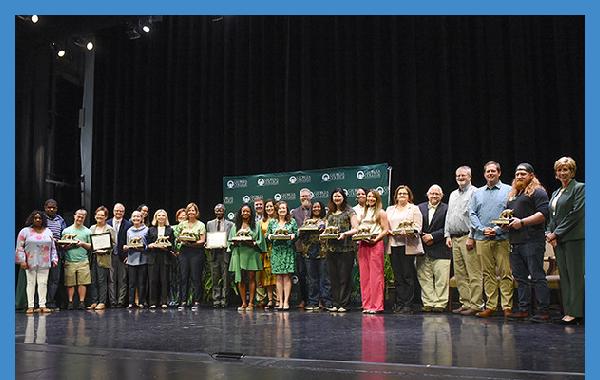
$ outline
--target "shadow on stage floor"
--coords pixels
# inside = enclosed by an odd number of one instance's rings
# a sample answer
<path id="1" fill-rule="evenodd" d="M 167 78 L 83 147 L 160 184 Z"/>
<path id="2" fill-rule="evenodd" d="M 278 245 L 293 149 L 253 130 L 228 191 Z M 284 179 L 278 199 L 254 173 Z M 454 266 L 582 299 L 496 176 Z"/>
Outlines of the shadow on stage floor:
<path id="1" fill-rule="evenodd" d="M 16 379 L 94 379 L 197 378 L 220 379 L 307 379 L 311 376 L 323 376 L 327 379 L 363 379 L 422 378 L 517 379 L 580 379 L 584 377 L 584 327 L 505 321 L 501 316 L 484 319 L 446 314 L 423 314 L 403 315 L 391 314 L 367 315 L 356 312 L 342 314 L 297 311 L 285 312 L 239 312 L 234 309 L 215 309 L 201 308 L 197 311 L 108 309 L 104 311 L 62 311 L 47 315 L 16 314 Z M 234 353 L 233 358 L 218 359 L 214 353 Z M 244 355 L 238 360 L 235 354 Z"/>

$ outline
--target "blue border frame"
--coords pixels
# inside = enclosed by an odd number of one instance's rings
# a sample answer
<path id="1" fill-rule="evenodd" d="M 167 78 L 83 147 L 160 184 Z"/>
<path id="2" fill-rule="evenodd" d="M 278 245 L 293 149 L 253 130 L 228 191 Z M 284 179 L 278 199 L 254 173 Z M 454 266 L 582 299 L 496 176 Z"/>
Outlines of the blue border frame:
<path id="1" fill-rule="evenodd" d="M 0 276 L 0 287 L 6 291 L 2 301 L 9 312 L 2 313 L 0 317 L 1 328 L 0 345 L 4 376 L 15 372 L 14 343 L 15 339 L 14 300 L 13 256 L 15 231 L 13 224 L 15 189 L 15 163 L 14 159 L 15 147 L 15 86 L 14 82 L 15 62 L 15 14 L 105 14 L 221 14 L 232 15 L 301 14 L 306 15 L 329 14 L 351 15 L 356 14 L 376 15 L 383 14 L 425 15 L 585 15 L 585 68 L 600 67 L 598 60 L 598 32 L 599 26 L 596 1 L 567 1 L 563 0 L 543 1 L 523 0 L 495 1 L 449 1 L 445 0 L 396 3 L 378 0 L 365 1 L 351 0 L 342 1 L 308 0 L 294 3 L 286 1 L 205 1 L 194 4 L 179 0 L 163 1 L 152 0 L 133 4 L 121 1 L 110 0 L 94 3 L 58 0 L 53 2 L 25 0 L 16 5 L 2 2 L 1 35 L 2 46 L 7 48 L 7 56 L 1 61 L 2 85 L 0 89 L 2 112 L 3 137 L 0 141 L 0 150 L 6 153 L 0 163 L 0 167 L 9 185 L 1 189 L 3 198 L 7 201 L 4 209 L 10 217 L 3 218 L 1 228 L 7 238 L 2 241 L 2 267 L 5 275 Z M 597 139 L 598 132 L 593 127 L 598 119 L 598 107 L 595 103 L 598 98 L 598 69 L 586 69 L 585 107 L 586 125 L 586 178 L 588 193 L 586 222 L 588 231 L 595 231 L 599 224 L 588 215 L 595 215 L 598 208 L 594 195 L 598 188 L 595 180 L 598 170 L 592 163 L 597 157 L 592 145 Z M 586 326 L 586 376 L 600 374 L 600 363 L 591 359 L 598 346 L 598 327 L 591 321 Z M 590 271 L 587 277 L 586 315 L 598 315 L 598 304 L 590 297 L 599 290 L 599 285 L 593 281 L 599 276 Z M 586 268 L 597 268 L 600 261 L 588 238 Z"/>

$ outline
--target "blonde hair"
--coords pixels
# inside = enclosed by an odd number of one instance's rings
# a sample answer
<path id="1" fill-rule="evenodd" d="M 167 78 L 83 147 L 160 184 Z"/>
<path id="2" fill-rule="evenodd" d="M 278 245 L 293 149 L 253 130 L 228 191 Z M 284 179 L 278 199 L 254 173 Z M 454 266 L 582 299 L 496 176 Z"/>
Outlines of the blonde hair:
<path id="1" fill-rule="evenodd" d="M 570 157 L 565 156 L 558 159 L 554 164 L 554 169 L 555 173 L 560 167 L 566 166 L 569 170 L 571 173 L 571 178 L 574 178 L 576 171 L 576 164 L 575 160 Z"/>
<path id="2" fill-rule="evenodd" d="M 153 216 L 152 223 L 151 221 L 152 226 L 157 226 L 157 214 L 161 212 L 165 213 L 166 219 L 165 225 L 167 226 L 170 225 L 167 212 L 163 209 L 160 209 L 156 211 Z"/>

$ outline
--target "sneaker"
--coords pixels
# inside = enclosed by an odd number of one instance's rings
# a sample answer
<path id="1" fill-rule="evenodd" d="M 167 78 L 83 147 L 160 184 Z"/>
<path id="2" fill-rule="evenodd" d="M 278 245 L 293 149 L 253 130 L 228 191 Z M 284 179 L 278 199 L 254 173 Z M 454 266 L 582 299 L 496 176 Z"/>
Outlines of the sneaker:
<path id="1" fill-rule="evenodd" d="M 152 305 L 151 304 L 150 309 L 156 309 L 156 305 Z"/>
<path id="2" fill-rule="evenodd" d="M 74 306 L 72 302 L 68 302 L 67 309 L 68 310 L 73 310 L 74 308 Z"/>
<path id="3" fill-rule="evenodd" d="M 135 306 L 133 304 L 129 304 L 128 307 L 130 309 L 131 309 Z"/>
<path id="4" fill-rule="evenodd" d="M 371 312 L 371 310 L 367 309 L 363 309 L 362 312 L 363 314 L 367 314 Z"/>
<path id="5" fill-rule="evenodd" d="M 145 308 L 145 305 L 144 304 L 140 304 L 139 303 L 138 308 L 143 309 Z"/>
<path id="6" fill-rule="evenodd" d="M 327 311 L 332 312 L 337 312 L 338 310 L 338 308 L 334 306 L 330 306 L 332 307 L 328 307 L 327 310 Z"/>
<path id="7" fill-rule="evenodd" d="M 339 307 L 337 310 L 337 312 L 343 313 L 347 312 L 347 309 L 343 307 Z"/>
<path id="8" fill-rule="evenodd" d="M 167 309 L 168 307 L 168 305 L 166 304 L 164 304 L 160 307 L 163 309 Z"/>
<path id="9" fill-rule="evenodd" d="M 78 308 L 78 310 L 86 310 L 86 308 L 85 304 L 81 303 L 79 303 Z"/>

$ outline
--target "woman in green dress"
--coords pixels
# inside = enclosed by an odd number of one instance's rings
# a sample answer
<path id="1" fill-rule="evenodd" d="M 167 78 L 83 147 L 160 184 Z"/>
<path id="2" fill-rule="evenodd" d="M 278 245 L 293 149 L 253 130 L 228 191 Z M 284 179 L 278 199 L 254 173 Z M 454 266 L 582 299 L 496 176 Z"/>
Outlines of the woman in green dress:
<path id="1" fill-rule="evenodd" d="M 229 271 L 234 273 L 234 278 L 239 290 L 242 304 L 237 311 L 253 310 L 254 306 L 253 302 L 256 288 L 255 273 L 263 269 L 260 253 L 266 251 L 266 246 L 260 225 L 256 224 L 255 217 L 251 207 L 247 204 L 244 204 L 237 213 L 234 225 L 231 229 L 229 237 L 229 249 L 231 252 L 231 259 L 229 267 Z M 249 304 L 246 298 L 246 284 L 244 279 L 247 275 L 249 285 Z"/>
<path id="2" fill-rule="evenodd" d="M 277 276 L 277 282 L 276 286 L 279 303 L 278 310 L 289 310 L 289 299 L 292 287 L 290 274 L 295 272 L 296 265 L 295 260 L 296 254 L 293 242 L 298 234 L 298 229 L 296 221 L 291 216 L 288 206 L 286 202 L 281 201 L 276 204 L 277 214 L 277 219 L 273 219 L 269 221 L 267 232 L 268 239 L 272 241 L 272 248 L 271 261 L 272 273 Z M 288 240 L 274 240 L 272 235 L 279 234 L 283 231 L 292 237 Z"/>
<path id="3" fill-rule="evenodd" d="M 272 309 L 274 306 L 274 295 L 276 283 L 276 276 L 272 273 L 271 266 L 271 262 L 272 246 L 270 241 L 266 241 L 267 251 L 261 253 L 261 255 L 263 266 L 263 270 L 258 273 L 258 286 L 264 287 L 266 291 L 268 299 L 268 303 L 264 309 Z M 275 219 L 277 215 L 275 207 L 275 200 L 269 199 L 264 202 L 264 208 L 265 212 L 261 224 L 261 229 L 264 237 L 266 236 L 268 227 L 270 220 Z"/>

